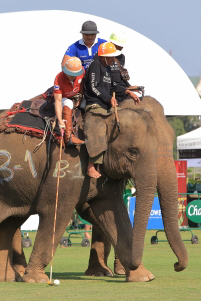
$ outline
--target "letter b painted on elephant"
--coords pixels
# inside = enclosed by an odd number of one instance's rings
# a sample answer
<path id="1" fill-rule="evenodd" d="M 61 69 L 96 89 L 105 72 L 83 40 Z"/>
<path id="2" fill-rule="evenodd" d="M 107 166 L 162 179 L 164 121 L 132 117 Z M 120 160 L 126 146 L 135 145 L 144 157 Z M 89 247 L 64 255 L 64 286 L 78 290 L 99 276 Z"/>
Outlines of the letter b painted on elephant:
<path id="1" fill-rule="evenodd" d="M 59 161 L 56 163 L 56 165 L 55 169 L 53 173 L 53 177 L 57 177 L 56 178 L 58 177 L 58 172 L 59 164 L 60 161 L 60 179 L 61 178 L 65 177 L 66 173 L 67 172 L 63 171 L 69 167 L 69 164 L 67 160 L 63 160 Z M 62 166 L 63 165 L 65 166 Z"/>
<path id="2" fill-rule="evenodd" d="M 12 169 L 8 168 L 8 166 L 10 163 L 11 158 L 11 154 L 8 151 L 4 150 L 0 150 L 0 156 L 4 156 L 8 158 L 6 160 L 1 166 L 0 164 L 0 183 L 3 183 L 3 181 L 8 182 L 12 179 L 14 175 L 14 171 Z"/>

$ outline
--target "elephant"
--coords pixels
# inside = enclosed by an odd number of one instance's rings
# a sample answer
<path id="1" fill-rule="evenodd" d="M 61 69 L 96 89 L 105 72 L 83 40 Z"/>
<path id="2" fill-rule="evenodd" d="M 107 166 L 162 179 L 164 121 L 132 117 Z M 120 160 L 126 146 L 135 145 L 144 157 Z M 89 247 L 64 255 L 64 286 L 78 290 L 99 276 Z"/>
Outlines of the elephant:
<path id="1" fill-rule="evenodd" d="M 80 216 L 93 224 L 92 243 L 88 268 L 86 272 L 87 275 L 112 275 L 111 271 L 107 266 L 107 258 L 112 244 L 118 257 L 119 263 L 125 271 L 127 281 L 148 281 L 154 279 L 153 274 L 145 269 L 142 263 L 142 258 L 146 228 L 156 188 L 159 196 L 165 232 L 169 243 L 178 260 L 174 265 L 175 271 L 181 271 L 187 267 L 188 261 L 188 254 L 181 238 L 178 226 L 178 195 L 176 174 L 172 152 L 173 147 L 174 133 L 165 117 L 163 108 L 159 102 L 150 96 L 145 96 L 138 106 L 130 100 L 124 101 L 121 108 L 118 112 L 121 129 L 119 133 L 113 113 L 106 118 L 107 132 L 107 146 L 101 168 L 102 176 L 98 179 L 90 178 L 87 174 L 88 155 L 85 145 L 78 147 L 67 147 L 62 150 L 62 156 L 60 174 L 60 182 L 54 252 L 66 228 L 75 207 Z M 51 251 L 57 178 L 58 174 L 59 148 L 58 143 L 52 143 L 49 156 L 49 164 L 47 169 L 47 142 L 44 142 L 36 152 L 32 152 L 38 143 L 38 138 L 29 136 L 24 139 L 22 134 L 14 132 L 10 133 L 1 132 L 0 165 L 0 281 L 12 281 L 21 277 L 23 281 L 33 283 L 47 282 L 49 280 L 44 270 L 51 260 Z M 31 214 L 39 214 L 39 225 L 34 246 L 27 266 L 20 242 L 20 227 Z M 125 179 L 133 178 L 136 186 L 136 205 L 134 227 L 132 228 L 122 197 Z"/>

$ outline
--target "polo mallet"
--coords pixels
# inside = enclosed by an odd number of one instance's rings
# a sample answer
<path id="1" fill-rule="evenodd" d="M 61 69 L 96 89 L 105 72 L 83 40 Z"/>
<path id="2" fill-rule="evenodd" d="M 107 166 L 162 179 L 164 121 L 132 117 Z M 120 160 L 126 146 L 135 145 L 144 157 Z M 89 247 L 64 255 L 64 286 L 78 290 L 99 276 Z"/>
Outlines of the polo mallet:
<path id="1" fill-rule="evenodd" d="M 120 123 L 117 110 L 116 104 L 115 102 L 114 108 L 115 118 L 118 129 L 119 133 L 120 131 Z M 115 92 L 113 92 L 113 98 L 115 98 Z"/>
<path id="2" fill-rule="evenodd" d="M 60 148 L 59 157 L 58 172 L 57 179 L 56 196 L 55 208 L 54 217 L 53 235 L 52 236 L 52 252 L 51 256 L 50 271 L 50 281 L 48 281 L 49 286 L 50 285 L 53 285 L 52 278 L 52 269 L 53 265 L 54 249 L 55 234 L 56 228 L 57 211 L 58 205 L 58 196 L 59 192 L 60 174 L 60 169 L 61 159 L 62 151 L 62 147 L 64 131 L 62 128 L 61 133 Z"/>

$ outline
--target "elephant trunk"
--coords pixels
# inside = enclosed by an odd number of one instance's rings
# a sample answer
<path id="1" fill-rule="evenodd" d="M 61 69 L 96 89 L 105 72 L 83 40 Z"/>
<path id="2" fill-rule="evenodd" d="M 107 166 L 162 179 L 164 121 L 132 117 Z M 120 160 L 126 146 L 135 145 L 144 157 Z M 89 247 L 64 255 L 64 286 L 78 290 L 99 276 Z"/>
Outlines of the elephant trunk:
<path id="1" fill-rule="evenodd" d="M 184 270 L 187 266 L 188 262 L 188 255 L 185 247 L 181 238 L 181 237 L 178 225 L 178 192 L 177 185 L 176 170 L 174 165 L 174 161 L 171 157 L 170 160 L 166 161 L 166 165 L 164 161 L 163 164 L 157 164 L 162 167 L 158 172 L 158 179 L 157 186 L 162 214 L 164 225 L 164 229 L 169 243 L 173 251 L 178 258 L 178 262 L 174 264 L 174 268 L 176 272 Z"/>
<path id="2" fill-rule="evenodd" d="M 144 247 L 144 241 L 146 230 L 147 225 L 150 214 L 153 198 L 154 200 L 155 189 L 153 190 L 150 186 L 149 193 L 150 194 L 144 195 L 139 194 L 141 195 L 136 194 L 136 206 L 134 220 L 134 226 L 132 236 L 132 262 L 130 267 L 128 267 L 132 270 L 134 270 L 138 268 L 142 260 L 143 251 Z"/>
<path id="3" fill-rule="evenodd" d="M 134 179 L 136 186 L 136 203 L 134 219 L 134 226 L 132 236 L 132 260 L 129 269 L 134 270 L 138 268 L 142 260 L 143 251 L 144 247 L 144 241 L 146 229 L 152 206 L 152 204 L 156 190 L 157 179 L 156 172 L 156 168 L 154 160 L 151 160 L 151 153 L 149 160 L 142 159 L 139 165 L 140 167 L 136 169 L 136 174 Z"/>

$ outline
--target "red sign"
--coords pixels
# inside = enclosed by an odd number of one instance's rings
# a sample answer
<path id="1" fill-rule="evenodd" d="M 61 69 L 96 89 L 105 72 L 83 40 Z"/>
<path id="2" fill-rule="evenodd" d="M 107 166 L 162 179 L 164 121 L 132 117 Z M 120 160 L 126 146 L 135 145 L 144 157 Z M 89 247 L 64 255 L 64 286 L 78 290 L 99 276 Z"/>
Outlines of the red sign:
<path id="1" fill-rule="evenodd" d="M 179 210 L 178 221 L 178 225 L 181 226 L 188 226 L 188 219 L 186 215 L 187 197 L 187 161 L 183 160 L 174 161 L 176 169 L 178 184 L 178 204 Z"/>

